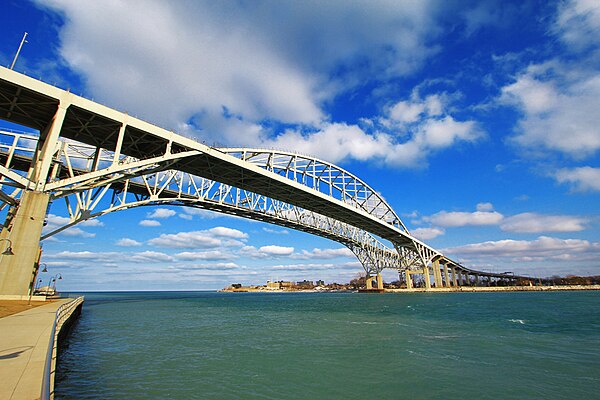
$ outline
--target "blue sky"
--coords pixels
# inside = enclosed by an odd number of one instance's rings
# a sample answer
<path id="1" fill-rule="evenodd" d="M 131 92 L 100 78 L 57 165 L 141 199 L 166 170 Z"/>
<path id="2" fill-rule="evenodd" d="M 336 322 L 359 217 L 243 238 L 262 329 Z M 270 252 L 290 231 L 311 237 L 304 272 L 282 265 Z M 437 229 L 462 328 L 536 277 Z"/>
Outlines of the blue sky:
<path id="1" fill-rule="evenodd" d="M 600 274 L 600 3 L 592 0 L 554 1 L 367 1 L 363 2 L 187 1 L 93 1 L 57 0 L 28 2 L 8 0 L 0 16 L 0 64 L 9 66 L 25 30 L 29 35 L 15 69 L 156 124 L 209 143 L 293 150 L 331 161 L 358 175 L 386 198 L 414 235 L 469 267 L 496 272 L 509 271 L 533 275 Z M 190 209 L 162 207 L 132 209 L 85 223 L 45 241 L 43 260 L 51 272 L 63 274 L 63 290 L 196 289 L 220 288 L 232 282 L 261 284 L 268 279 L 347 281 L 362 270 L 356 259 L 334 242 L 274 226 Z M 65 208 L 56 202 L 50 210 L 49 226 L 64 224 Z M 397 276 L 390 270 L 387 281 Z"/>

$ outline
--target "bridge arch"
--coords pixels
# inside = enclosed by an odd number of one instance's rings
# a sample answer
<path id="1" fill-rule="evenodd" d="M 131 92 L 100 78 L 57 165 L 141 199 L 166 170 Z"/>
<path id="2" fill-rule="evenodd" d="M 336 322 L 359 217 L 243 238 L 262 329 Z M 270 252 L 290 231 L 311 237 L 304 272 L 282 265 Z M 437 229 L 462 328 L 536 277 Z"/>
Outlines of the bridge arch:
<path id="1" fill-rule="evenodd" d="M 23 257 L 2 260 L 15 275 L 3 281 L 15 280 L 15 292 L 23 293 L 27 282 L 31 288 L 31 265 L 35 264 L 43 220 L 49 201 L 62 198 L 71 202 L 70 217 L 73 222 L 89 219 L 102 199 L 111 191 L 113 201 L 118 201 L 118 189 L 133 196 L 137 204 L 159 202 L 173 191 L 169 201 L 187 203 L 216 196 L 222 205 L 227 197 L 234 200 L 227 202 L 249 213 L 247 205 L 252 205 L 252 216 L 256 217 L 268 207 L 279 212 L 268 217 L 316 230 L 341 238 L 347 243 L 360 243 L 360 251 L 354 251 L 376 270 L 394 266 L 427 274 L 428 264 L 436 263 L 436 286 L 439 281 L 439 262 L 451 262 L 436 250 L 410 235 L 404 224 L 380 194 L 354 175 L 335 165 L 318 159 L 287 152 L 238 148 L 214 148 L 13 71 L 0 67 L 0 118 L 5 120 L 36 129 L 40 132 L 34 146 L 20 145 L 21 135 L 12 135 L 12 142 L 0 143 L 4 151 L 0 156 L 0 185 L 11 190 L 1 190 L 0 200 L 11 208 L 1 235 L 16 238 L 15 248 Z M 397 258 L 384 258 L 392 253 L 372 240 L 376 236 L 392 243 Z M 362 240 L 355 242 L 352 236 L 339 235 L 343 230 L 361 232 Z M 111 207 L 125 207 L 126 202 L 111 203 Z M 146 191 L 135 193 L 136 184 Z M 454 262 L 461 271 L 472 272 Z M 307 218 L 312 218 L 314 225 L 306 224 Z M 328 224 L 333 231 L 321 229 Z M 372 246 L 367 255 L 366 242 Z"/>

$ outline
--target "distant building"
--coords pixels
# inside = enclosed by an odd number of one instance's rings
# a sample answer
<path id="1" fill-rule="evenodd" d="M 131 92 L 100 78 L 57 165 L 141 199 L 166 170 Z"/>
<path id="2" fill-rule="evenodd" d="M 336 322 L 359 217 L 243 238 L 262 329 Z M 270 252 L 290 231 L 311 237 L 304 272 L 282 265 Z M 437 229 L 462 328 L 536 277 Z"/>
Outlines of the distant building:
<path id="1" fill-rule="evenodd" d="M 315 283 L 316 286 L 325 286 L 325 282 L 322 280 L 317 280 Z"/>
<path id="2" fill-rule="evenodd" d="M 304 280 L 296 283 L 296 284 L 298 287 L 307 288 L 312 288 L 314 287 L 314 283 L 311 281 Z"/>
<path id="3" fill-rule="evenodd" d="M 267 281 L 266 285 L 267 289 L 272 290 L 288 289 L 292 287 L 293 286 L 293 282 L 285 281 L 276 281 L 278 282 Z"/>

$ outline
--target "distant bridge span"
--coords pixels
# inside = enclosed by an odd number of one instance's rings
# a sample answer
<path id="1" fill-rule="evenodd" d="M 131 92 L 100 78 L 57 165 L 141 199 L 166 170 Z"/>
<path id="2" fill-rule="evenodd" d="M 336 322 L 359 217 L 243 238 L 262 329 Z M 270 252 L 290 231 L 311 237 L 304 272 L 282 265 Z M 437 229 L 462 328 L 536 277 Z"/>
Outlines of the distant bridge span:
<path id="1" fill-rule="evenodd" d="M 39 241 L 49 202 L 61 198 L 67 201 L 71 222 L 68 226 L 110 212 L 143 205 L 168 204 L 194 206 L 266 221 L 330 238 L 344 244 L 356 254 L 368 275 L 378 275 L 385 268 L 394 268 L 404 272 L 409 286 L 412 274 L 422 274 L 428 288 L 432 272 L 435 287 L 463 285 L 463 278 L 516 279 L 513 275 L 493 274 L 471 270 L 451 260 L 411 235 L 395 212 L 382 197 L 359 178 L 339 167 L 318 159 L 287 152 L 240 148 L 214 148 L 7 69 L 0 67 L 0 118 L 38 130 L 40 135 L 0 134 L 1 186 L 0 199 L 9 210 L 0 239 L 8 240 L 18 257 L 5 256 L 1 258 L 0 294 L 28 294 L 32 287 L 39 262 Z M 373 235 L 389 241 L 393 249 L 386 246 Z"/>

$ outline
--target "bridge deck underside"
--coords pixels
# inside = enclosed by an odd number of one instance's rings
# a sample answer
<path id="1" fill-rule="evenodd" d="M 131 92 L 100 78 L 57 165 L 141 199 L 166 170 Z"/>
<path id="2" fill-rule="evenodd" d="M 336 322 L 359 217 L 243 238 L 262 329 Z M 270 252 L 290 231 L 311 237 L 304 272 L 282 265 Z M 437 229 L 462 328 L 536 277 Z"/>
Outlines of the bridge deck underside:
<path id="1" fill-rule="evenodd" d="M 399 245 L 411 246 L 412 242 L 410 238 L 399 235 L 397 230 L 388 227 L 372 218 L 313 194 L 288 185 L 284 185 L 263 173 L 253 171 L 229 162 L 226 158 L 206 153 L 202 153 L 197 156 L 185 158 L 175 162 L 170 168 L 178 170 L 250 191 L 322 214 L 365 230 Z M 44 129 L 50 124 L 58 106 L 58 101 L 0 79 L 0 117 L 5 120 L 40 130 Z M 119 130 L 123 123 L 72 105 L 68 109 L 60 132 L 61 137 L 66 138 L 107 150 L 115 151 Z M 164 154 L 168 145 L 168 140 L 128 125 L 125 131 L 121 153 L 139 159 L 144 159 Z M 172 142 L 171 152 L 176 153 L 193 149 Z"/>

